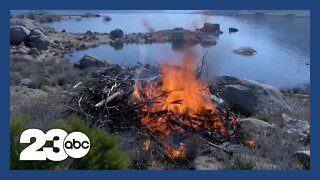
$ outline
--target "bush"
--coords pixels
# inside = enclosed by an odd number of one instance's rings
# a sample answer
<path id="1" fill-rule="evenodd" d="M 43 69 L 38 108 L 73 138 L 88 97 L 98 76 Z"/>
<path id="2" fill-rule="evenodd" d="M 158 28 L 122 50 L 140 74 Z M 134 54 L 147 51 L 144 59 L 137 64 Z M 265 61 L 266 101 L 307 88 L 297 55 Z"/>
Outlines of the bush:
<path id="1" fill-rule="evenodd" d="M 79 82 L 84 78 L 81 74 L 80 70 L 74 68 L 72 63 L 65 61 L 56 62 L 55 59 L 49 59 L 44 62 L 39 62 L 31 61 L 27 60 L 22 57 L 12 56 L 10 62 L 10 81 L 11 85 L 19 85 L 21 80 L 27 78 L 33 80 L 29 87 L 35 89 L 43 89 L 44 86 L 48 86 L 53 87 L 58 86 L 62 87 L 66 89 Z"/>
<path id="2" fill-rule="evenodd" d="M 255 163 L 249 160 L 249 161 L 242 159 L 239 155 L 235 155 L 233 160 L 232 169 L 239 170 L 253 170 L 255 167 Z"/>
<path id="3" fill-rule="evenodd" d="M 68 122 L 63 125 L 58 127 L 65 130 L 69 133 L 75 131 L 79 131 L 84 133 L 88 136 L 90 140 L 91 146 L 89 153 L 84 157 L 80 159 L 74 159 L 70 166 L 71 169 L 127 169 L 129 161 L 126 152 L 120 151 L 117 147 L 117 143 L 115 138 L 108 135 L 105 131 L 98 128 L 94 126 L 90 128 L 83 122 L 78 118 L 74 116 L 68 117 Z"/>
<path id="4" fill-rule="evenodd" d="M 27 129 L 27 124 L 31 121 L 31 117 L 29 116 L 11 116 L 10 131 L 10 169 L 19 170 L 21 170 L 48 169 L 52 170 L 57 169 L 65 169 L 59 163 L 50 161 L 20 161 L 19 159 L 21 151 L 28 145 L 22 144 L 20 144 L 20 136 L 23 131 Z"/>
<path id="5" fill-rule="evenodd" d="M 11 132 L 10 143 L 10 147 L 11 155 L 10 153 L 11 162 L 10 169 L 47 169 L 51 170 L 64 169 L 126 169 L 128 166 L 128 162 L 129 162 L 127 154 L 117 148 L 117 143 L 114 137 L 109 136 L 105 131 L 101 130 L 96 127 L 89 128 L 85 123 L 78 118 L 74 116 L 69 117 L 66 122 L 53 124 L 52 128 L 58 128 L 66 130 L 69 133 L 75 131 L 80 131 L 86 134 L 89 138 L 91 143 L 91 147 L 89 153 L 85 157 L 78 159 L 67 158 L 67 159 L 61 162 L 45 161 L 20 161 L 19 158 L 21 151 L 27 146 L 19 143 L 20 136 L 22 132 L 26 129 L 28 125 L 31 120 L 31 116 L 12 116 L 10 128 Z M 45 146 L 49 146 L 52 144 L 49 143 Z"/>

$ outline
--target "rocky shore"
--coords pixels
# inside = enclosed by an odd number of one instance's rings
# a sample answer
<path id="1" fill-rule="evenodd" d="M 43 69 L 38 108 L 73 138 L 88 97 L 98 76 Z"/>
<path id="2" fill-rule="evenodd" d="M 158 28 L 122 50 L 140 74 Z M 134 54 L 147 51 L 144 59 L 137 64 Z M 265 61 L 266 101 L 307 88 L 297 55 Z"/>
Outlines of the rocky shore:
<path id="1" fill-rule="evenodd" d="M 78 18 L 97 17 L 101 15 L 88 14 L 81 15 L 59 15 L 37 14 L 21 15 L 11 16 L 10 23 L 11 54 L 24 55 L 26 56 L 31 55 L 33 59 L 36 59 L 42 62 L 45 58 L 56 57 L 63 58 L 65 54 L 70 53 L 77 50 L 81 50 L 98 46 L 102 44 L 109 44 L 116 49 L 123 48 L 124 44 L 135 43 L 139 44 L 152 43 L 160 43 L 167 42 L 171 43 L 174 49 L 182 49 L 199 44 L 205 47 L 215 45 L 217 44 L 217 37 L 223 33 L 220 29 L 220 25 L 218 24 L 205 23 L 202 28 L 194 30 L 179 28 L 168 30 L 155 31 L 146 33 L 133 33 L 127 34 L 120 29 L 116 29 L 108 33 L 102 33 L 92 32 L 89 30 L 85 33 L 72 33 L 64 31 L 60 32 L 54 30 L 43 25 L 44 19 L 50 19 L 50 22 L 64 20 L 72 18 Z M 104 19 L 111 20 L 105 16 Z"/>

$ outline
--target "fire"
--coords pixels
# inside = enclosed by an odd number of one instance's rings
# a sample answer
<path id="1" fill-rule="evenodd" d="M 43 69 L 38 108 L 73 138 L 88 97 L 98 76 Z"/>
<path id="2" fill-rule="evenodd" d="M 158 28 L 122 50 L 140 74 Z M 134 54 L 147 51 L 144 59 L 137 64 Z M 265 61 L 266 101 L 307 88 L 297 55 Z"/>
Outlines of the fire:
<path id="1" fill-rule="evenodd" d="M 184 152 L 184 147 L 181 140 L 188 135 L 189 132 L 205 131 L 213 134 L 217 134 L 222 137 L 226 137 L 230 130 L 225 128 L 225 125 L 229 123 L 229 119 L 227 120 L 218 115 L 216 107 L 211 100 L 208 85 L 206 82 L 197 79 L 195 72 L 195 67 L 197 67 L 197 60 L 195 52 L 192 50 L 188 50 L 183 55 L 180 65 L 164 64 L 161 65 L 161 80 L 154 80 L 149 82 L 139 83 L 135 84 L 133 95 L 134 100 L 143 106 L 137 111 L 142 125 L 151 133 L 164 142 L 166 155 L 172 159 L 183 156 Z M 230 118 L 231 128 L 235 122 L 235 119 Z"/>
<path id="2" fill-rule="evenodd" d="M 180 147 L 177 149 L 173 148 L 169 146 L 167 147 L 165 151 L 167 156 L 171 159 L 174 159 L 178 157 L 183 157 L 184 155 L 184 144 L 182 143 L 180 143 Z"/>
<path id="3" fill-rule="evenodd" d="M 148 139 L 144 141 L 143 145 L 143 149 L 146 151 L 148 151 L 150 149 L 151 143 L 150 139 Z"/>
<path id="4" fill-rule="evenodd" d="M 245 145 L 246 145 L 252 148 L 255 148 L 256 146 L 257 145 L 255 140 L 247 140 L 245 141 Z"/>

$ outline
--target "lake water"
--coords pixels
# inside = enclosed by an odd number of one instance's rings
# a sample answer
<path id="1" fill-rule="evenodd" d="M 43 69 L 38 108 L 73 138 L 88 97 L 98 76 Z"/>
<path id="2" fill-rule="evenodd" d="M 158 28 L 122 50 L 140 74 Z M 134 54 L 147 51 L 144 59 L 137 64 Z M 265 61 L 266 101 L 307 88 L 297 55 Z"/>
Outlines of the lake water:
<path id="1" fill-rule="evenodd" d="M 99 32 L 109 32 L 116 28 L 120 28 L 126 33 L 130 33 L 147 32 L 144 22 L 148 22 L 148 24 L 156 30 L 169 29 L 180 27 L 191 29 L 200 28 L 204 22 L 219 23 L 224 33 L 218 37 L 218 45 L 204 48 L 199 45 L 194 47 L 197 51 L 200 60 L 205 51 L 208 50 L 207 58 L 208 68 L 206 73 L 208 77 L 219 75 L 231 75 L 254 80 L 281 88 L 292 87 L 309 84 L 310 80 L 310 18 L 250 16 L 235 17 L 227 16 L 204 16 L 199 14 L 139 13 L 112 13 L 108 15 L 113 19 L 106 23 L 102 17 L 98 18 L 85 18 L 80 21 L 70 20 L 55 22 L 46 25 L 54 28 L 60 30 L 64 29 L 68 32 L 85 32 L 88 30 Z M 170 43 L 163 43 L 161 44 L 125 44 L 123 48 L 117 50 L 109 45 L 104 45 L 89 49 L 75 52 L 65 56 L 74 62 L 79 60 L 87 53 L 124 65 L 136 65 L 137 61 L 152 64 L 157 64 L 165 62 L 169 62 L 178 63 L 181 52 L 173 50 Z M 234 54 L 232 50 L 242 46 L 252 46 L 258 53 L 253 56 L 243 56 Z M 233 33 L 228 32 L 228 27 L 235 27 L 239 29 L 239 32 Z"/>

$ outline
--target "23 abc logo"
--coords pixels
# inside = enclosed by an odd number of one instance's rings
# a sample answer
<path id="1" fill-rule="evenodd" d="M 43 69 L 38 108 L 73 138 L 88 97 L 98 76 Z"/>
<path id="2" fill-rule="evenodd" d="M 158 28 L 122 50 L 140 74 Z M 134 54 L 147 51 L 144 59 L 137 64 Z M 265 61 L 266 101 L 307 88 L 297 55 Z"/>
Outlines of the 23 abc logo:
<path id="1" fill-rule="evenodd" d="M 84 133 L 76 131 L 69 134 L 65 131 L 61 129 L 51 129 L 45 133 L 38 129 L 28 129 L 23 132 L 20 137 L 20 143 L 26 143 L 30 144 L 30 145 L 23 150 L 20 154 L 20 160 L 24 161 L 35 160 L 43 161 L 48 159 L 52 161 L 60 161 L 65 160 L 69 156 L 73 158 L 81 158 L 85 156 L 89 152 L 90 148 L 90 141 L 88 137 Z M 52 147 L 43 147 L 47 141 L 52 141 Z M 31 143 L 31 138 L 36 138 L 35 142 Z"/>

